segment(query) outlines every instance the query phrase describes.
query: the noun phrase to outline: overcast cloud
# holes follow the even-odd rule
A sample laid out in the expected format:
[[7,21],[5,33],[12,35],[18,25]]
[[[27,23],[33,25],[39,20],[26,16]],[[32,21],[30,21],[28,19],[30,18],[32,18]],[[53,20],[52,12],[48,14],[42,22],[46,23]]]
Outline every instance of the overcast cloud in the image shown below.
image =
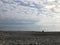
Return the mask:
[[[5,30],[8,30],[9,29],[9,30],[12,30],[12,29],[9,28],[13,28],[14,26],[17,27],[16,29],[17,31],[20,30],[20,31],[23,30],[23,31],[41,31],[41,30],[45,30],[45,31],[60,31],[60,0],[0,0],[0,24],[1,26],[0,27],[2,27],[0,30],[4,30],[5,29]],[[19,25],[19,26],[16,26],[16,25]],[[21,27],[18,29],[18,27]],[[8,27],[6,27],[8,25]],[[14,28],[13,30],[15,30]],[[10,26],[10,27],[9,26]],[[12,27],[11,27],[12,26]],[[3,29],[2,29],[3,28]]]

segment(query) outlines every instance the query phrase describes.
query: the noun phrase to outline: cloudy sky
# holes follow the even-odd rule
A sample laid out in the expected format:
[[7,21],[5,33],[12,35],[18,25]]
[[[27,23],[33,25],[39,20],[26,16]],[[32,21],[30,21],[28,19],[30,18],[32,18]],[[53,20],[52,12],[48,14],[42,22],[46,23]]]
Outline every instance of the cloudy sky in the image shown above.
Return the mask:
[[6,30],[11,31],[9,30],[14,30],[19,31],[17,30],[22,31],[43,31],[41,30],[48,31],[60,31],[60,0],[0,0],[0,30]]

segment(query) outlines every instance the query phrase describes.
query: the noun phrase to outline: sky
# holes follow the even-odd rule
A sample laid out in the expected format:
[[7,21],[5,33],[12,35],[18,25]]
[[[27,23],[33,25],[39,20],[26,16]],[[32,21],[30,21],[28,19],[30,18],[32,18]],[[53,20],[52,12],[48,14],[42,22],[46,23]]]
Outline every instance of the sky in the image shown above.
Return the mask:
[[0,30],[6,31],[4,30],[11,31],[13,30],[14,31],[43,31],[41,30],[48,31],[60,31],[60,0],[0,0]]

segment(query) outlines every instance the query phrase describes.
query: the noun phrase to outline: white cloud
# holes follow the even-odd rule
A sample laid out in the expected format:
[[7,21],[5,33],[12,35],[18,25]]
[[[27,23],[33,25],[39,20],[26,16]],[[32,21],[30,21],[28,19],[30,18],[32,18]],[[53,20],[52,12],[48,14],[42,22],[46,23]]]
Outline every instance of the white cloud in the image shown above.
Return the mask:
[[[1,6],[0,11],[0,20],[8,19],[19,20],[25,19],[26,20],[32,20],[32,19],[37,21],[38,19],[38,22],[34,24],[37,26],[40,26],[44,29],[47,30],[52,30],[57,29],[55,30],[59,29],[58,30],[60,29],[58,26],[60,26],[60,25],[57,24],[60,24],[60,4],[59,0],[14,0],[16,1],[12,0],[0,0],[0,8]],[[52,27],[55,25],[55,26],[53,29]],[[17,2],[20,1],[19,3]],[[55,2],[56,1],[58,2]],[[43,26],[41,26],[41,25],[42,25]],[[39,27],[39,29],[40,29],[40,28]]]

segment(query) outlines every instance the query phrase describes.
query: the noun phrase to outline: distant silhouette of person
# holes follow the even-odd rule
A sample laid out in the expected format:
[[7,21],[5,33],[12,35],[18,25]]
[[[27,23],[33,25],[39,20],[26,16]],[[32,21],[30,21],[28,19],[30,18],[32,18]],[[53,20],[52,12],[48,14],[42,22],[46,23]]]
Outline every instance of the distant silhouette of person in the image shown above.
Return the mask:
[[44,32],[44,30],[41,31]]

